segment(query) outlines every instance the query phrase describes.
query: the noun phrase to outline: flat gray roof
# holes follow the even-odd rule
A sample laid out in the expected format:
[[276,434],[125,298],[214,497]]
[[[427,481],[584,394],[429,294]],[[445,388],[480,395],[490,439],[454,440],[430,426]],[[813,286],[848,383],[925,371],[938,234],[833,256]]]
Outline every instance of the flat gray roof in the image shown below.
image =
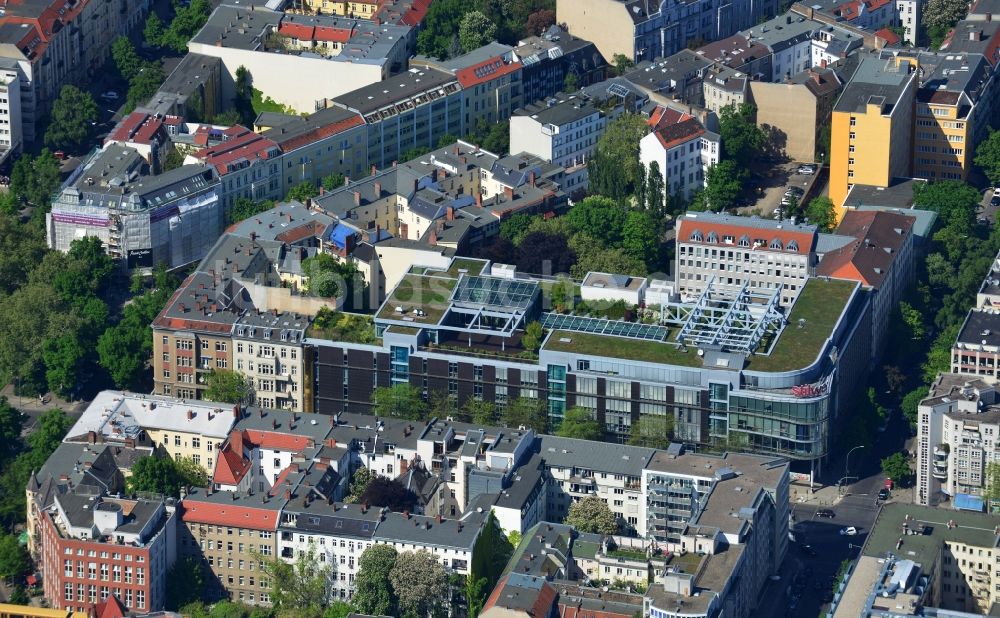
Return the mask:
[[863,113],[869,104],[878,105],[884,115],[888,115],[897,103],[910,82],[916,77],[905,62],[901,62],[898,67],[892,56],[884,58],[876,54],[863,55],[860,64],[835,105],[835,111]]

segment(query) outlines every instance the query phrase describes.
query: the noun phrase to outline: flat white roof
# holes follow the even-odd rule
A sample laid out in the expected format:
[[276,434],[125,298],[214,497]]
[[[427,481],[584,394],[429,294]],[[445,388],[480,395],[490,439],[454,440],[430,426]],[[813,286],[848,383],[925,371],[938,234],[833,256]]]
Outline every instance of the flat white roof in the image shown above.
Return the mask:
[[234,405],[201,401],[189,401],[168,397],[138,394],[107,390],[98,394],[67,435],[67,440],[84,437],[91,431],[113,439],[122,439],[136,436],[141,429],[148,429],[197,434],[207,437],[225,438],[236,420],[233,411]]

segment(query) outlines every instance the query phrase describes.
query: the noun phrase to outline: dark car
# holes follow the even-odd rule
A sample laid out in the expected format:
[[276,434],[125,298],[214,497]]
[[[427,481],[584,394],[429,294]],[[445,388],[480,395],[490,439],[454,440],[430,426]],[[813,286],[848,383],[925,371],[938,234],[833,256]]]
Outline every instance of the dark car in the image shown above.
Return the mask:
[[878,496],[879,500],[887,500],[890,496],[890,492],[887,488],[883,488],[879,491]]
[[816,517],[827,518],[834,518],[835,514],[833,510],[829,509],[821,509],[816,512]]
[[995,195],[991,198],[990,203],[992,207],[1000,206],[1000,196]]
[[816,550],[809,545],[802,545],[801,548],[802,552],[809,556],[816,556],[817,554]]

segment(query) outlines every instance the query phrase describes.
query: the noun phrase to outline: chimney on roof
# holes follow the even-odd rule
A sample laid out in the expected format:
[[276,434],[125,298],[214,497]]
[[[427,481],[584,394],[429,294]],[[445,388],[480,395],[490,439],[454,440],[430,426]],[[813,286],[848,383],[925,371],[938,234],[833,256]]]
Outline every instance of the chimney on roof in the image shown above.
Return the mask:
[[377,173],[377,169],[376,165],[373,164],[371,167],[371,175],[373,176]]
[[460,153],[460,148],[458,144],[456,143],[453,147],[453,152],[455,155],[459,155]]
[[355,206],[360,206],[361,204],[361,195],[360,191],[356,190],[353,192],[354,202]]
[[95,444],[96,442],[96,432],[94,431],[88,431],[88,443],[91,444]]
[[241,410],[239,405],[234,405],[233,410],[232,408],[233,418],[239,420],[241,416]]
[[442,521],[442,517],[439,512],[436,517],[436,522],[439,524],[441,524],[443,520]]
[[822,59],[820,65],[823,69],[827,68],[827,61],[826,59]]
[[272,429],[277,429],[278,425],[278,423],[276,419],[272,419]]
[[430,234],[428,238],[428,244],[432,246],[436,246],[438,242],[438,239],[437,234],[435,230],[431,230]]
[[191,420],[194,418],[194,414],[192,410],[188,409],[190,410],[187,410],[187,420]]
[[410,514],[408,509],[404,509],[403,511],[403,515],[405,519],[409,520],[410,518]]
[[454,221],[455,215],[455,210],[453,206],[448,206],[447,208],[446,215],[446,219],[449,221]]
[[263,418],[265,414],[264,415],[264,410],[263,408],[259,408],[258,411],[260,419],[261,418]]
[[183,313],[187,310],[186,309],[184,303],[179,303],[178,307],[180,312]]
[[821,84],[821,77],[819,73],[814,71],[810,69],[809,71],[809,75],[812,80],[817,84]]
[[528,178],[529,184],[530,186],[534,187],[536,183],[536,175],[534,171],[529,172],[529,180]]
[[291,491],[288,489],[286,489],[284,493],[284,496],[286,500],[290,500],[291,498]]
[[392,167],[395,168],[397,167],[397,162],[398,161],[394,160],[392,162]]
[[349,186],[350,182],[350,177],[345,175],[344,187]]
[[377,198],[380,198],[382,194],[382,187],[381,182],[378,181],[374,182],[374,190]]
[[482,194],[478,192],[477,192],[475,196],[475,201],[476,205],[478,208],[482,208]]
[[513,188],[504,186],[504,195],[507,200],[512,200],[514,196],[513,189]]

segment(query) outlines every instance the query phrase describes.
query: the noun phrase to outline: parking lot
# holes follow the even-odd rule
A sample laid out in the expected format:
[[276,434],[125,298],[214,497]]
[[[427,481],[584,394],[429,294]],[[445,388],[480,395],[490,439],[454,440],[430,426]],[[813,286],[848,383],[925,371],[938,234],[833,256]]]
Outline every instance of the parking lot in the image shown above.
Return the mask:
[[767,177],[760,179],[757,189],[758,198],[754,204],[738,208],[738,214],[745,215],[756,215],[773,219],[776,215],[775,211],[782,207],[783,218],[787,218],[788,213],[784,211],[781,202],[787,190],[791,187],[796,187],[802,191],[802,196],[796,200],[801,205],[820,194],[825,188],[825,168],[817,166],[814,174],[801,174],[797,172],[801,163],[790,163],[772,168]]

